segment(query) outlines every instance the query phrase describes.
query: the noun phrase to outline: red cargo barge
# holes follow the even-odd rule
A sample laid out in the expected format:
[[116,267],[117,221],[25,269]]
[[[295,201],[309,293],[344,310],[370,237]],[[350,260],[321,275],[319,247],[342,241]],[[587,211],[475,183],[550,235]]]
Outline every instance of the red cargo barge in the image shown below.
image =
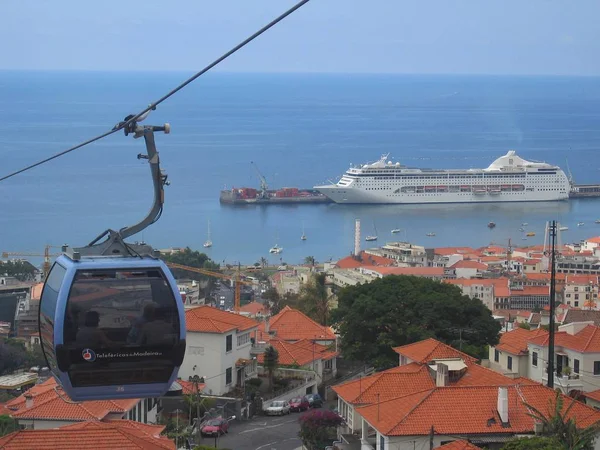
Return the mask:
[[261,191],[254,188],[242,187],[244,188],[233,188],[229,190],[222,190],[220,193],[220,203],[225,204],[239,205],[254,204],[287,204],[310,203],[331,203],[330,199],[317,191],[312,189],[301,189],[294,187],[286,187],[275,190],[269,190]]

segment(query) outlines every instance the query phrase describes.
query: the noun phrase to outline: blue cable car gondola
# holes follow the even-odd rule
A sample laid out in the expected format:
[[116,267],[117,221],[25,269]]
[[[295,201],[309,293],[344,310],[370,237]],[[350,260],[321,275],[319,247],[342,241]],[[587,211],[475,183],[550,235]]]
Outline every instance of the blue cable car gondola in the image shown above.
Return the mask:
[[169,127],[140,126],[133,122],[124,133],[145,138],[148,155],[137,155],[149,161],[154,185],[154,205],[145,219],[133,226],[124,228],[119,231],[108,230],[85,247],[72,249],[67,246],[63,247],[63,254],[55,262],[46,280],[40,301],[39,326],[42,349],[53,375],[71,399],[77,401],[81,400],[156,397],[163,395],[175,380],[185,353],[185,319],[183,305],[176,282],[167,266],[150,246],[142,243],[128,244],[124,239],[144,229],[160,217],[164,198],[163,186],[167,184],[167,178],[160,169],[158,155],[154,142],[154,131],[169,132]]

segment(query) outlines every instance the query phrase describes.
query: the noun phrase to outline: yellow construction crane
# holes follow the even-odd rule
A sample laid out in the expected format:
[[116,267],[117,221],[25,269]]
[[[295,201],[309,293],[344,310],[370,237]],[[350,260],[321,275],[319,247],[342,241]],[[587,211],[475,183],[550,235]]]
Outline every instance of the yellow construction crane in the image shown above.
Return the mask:
[[51,248],[62,248],[59,246],[46,245],[43,254],[38,253],[18,252],[2,252],[2,257],[7,258],[12,256],[23,257],[44,257],[43,269],[43,273],[44,281],[50,270],[51,266],[51,257],[55,257],[60,256],[61,253],[51,254],[50,251]]
[[243,284],[247,285],[251,285],[254,283],[250,282],[241,280],[241,276],[239,269],[234,276],[226,275],[221,273],[199,268],[193,267],[165,261],[170,268],[184,270],[193,272],[209,276],[230,280],[234,281],[234,311],[239,313],[240,309],[240,304],[241,292],[240,288]]

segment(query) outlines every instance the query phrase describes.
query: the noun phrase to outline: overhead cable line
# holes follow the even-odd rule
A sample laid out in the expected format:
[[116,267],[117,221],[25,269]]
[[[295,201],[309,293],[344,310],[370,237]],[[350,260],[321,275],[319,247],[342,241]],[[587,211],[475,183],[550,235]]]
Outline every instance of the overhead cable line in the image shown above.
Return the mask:
[[213,68],[255,39],[290,15],[311,0],[301,0],[289,9],[221,56],[175,88],[140,112],[135,115],[128,116],[125,121],[121,122],[112,129],[100,135],[83,142],[63,151],[4,176],[0,177],[0,182],[39,166],[100,140],[128,127],[131,124],[137,121],[150,111],[155,110],[157,106]]

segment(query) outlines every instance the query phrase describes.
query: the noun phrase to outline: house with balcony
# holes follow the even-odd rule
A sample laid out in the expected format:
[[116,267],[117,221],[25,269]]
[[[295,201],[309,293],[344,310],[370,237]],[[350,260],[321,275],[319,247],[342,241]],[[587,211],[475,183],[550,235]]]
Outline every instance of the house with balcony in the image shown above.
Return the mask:
[[97,401],[72,402],[52,377],[44,382],[34,386],[22,395],[6,403],[5,409],[13,419],[17,421],[20,427],[30,430],[47,430],[86,421],[102,421],[122,419],[132,420],[141,424],[157,423],[158,400],[153,398]]
[[530,360],[537,360],[539,357],[539,352],[529,353],[528,344],[530,340],[539,336],[547,336],[548,332],[542,329],[528,330],[518,327],[510,331],[501,334],[499,342],[497,345],[489,347],[489,367],[493,370],[506,375],[515,375],[525,377],[529,377]]
[[434,339],[429,339],[393,349],[399,354],[399,366],[382,372],[336,385],[332,388],[338,397],[338,410],[345,422],[339,430],[340,438],[349,445],[360,442],[374,444],[375,429],[364,422],[359,412],[360,408],[439,387],[458,386],[456,387],[475,386],[525,384],[534,384],[530,380],[509,378],[477,364],[474,358]]
[[205,305],[186,310],[187,345],[184,360],[179,371],[179,377],[186,381],[196,376],[200,377],[205,384],[204,392],[211,395],[221,395],[236,388],[243,388],[246,380],[257,376],[257,365],[256,358],[251,354],[252,344],[259,326],[258,322],[242,315],[229,312]]
[[[316,375],[318,384],[334,378],[337,373],[336,360],[338,353],[314,341],[310,341],[305,339],[292,343],[287,342],[276,338],[269,340],[269,344],[277,350],[279,357],[278,365],[283,367],[314,371]],[[263,364],[265,354],[261,353],[257,355],[258,364]]]
[[[432,439],[434,447],[449,444],[455,441],[466,440],[475,445],[483,445],[491,449],[500,449],[508,440],[523,436],[534,436],[540,427],[539,423],[529,415],[530,410],[526,405],[531,405],[544,414],[548,414],[548,404],[555,401],[555,391],[542,385],[512,385],[500,386],[489,384],[484,386],[456,386],[436,387],[357,408],[357,413],[362,419],[361,431],[365,433],[370,429],[374,430],[374,442],[362,444],[360,449],[395,450],[411,450],[429,445]],[[600,412],[580,402],[563,396],[563,413],[574,420],[578,427],[585,428],[600,421]]]
[[337,338],[331,327],[321,325],[301,312],[288,306],[286,306],[276,315],[269,318],[258,325],[258,331],[256,342],[259,346],[269,342],[271,338],[276,338],[291,343],[303,340],[313,341],[319,344],[326,346],[335,345]]
[[58,429],[46,429],[22,430],[0,437],[0,449],[7,450],[40,449],[62,449],[95,450],[100,448],[129,449],[137,448],[175,450],[175,442],[160,434],[165,430],[165,425],[144,425],[137,422],[126,420],[108,420],[104,422],[91,421],[81,422],[63,426]]
[[[570,394],[574,391],[591,392],[597,390],[600,373],[600,329],[591,322],[573,322],[559,327],[559,331],[555,333],[555,346],[553,358],[555,367],[554,380],[555,387],[560,388],[565,394]],[[545,335],[540,335],[528,341],[528,350],[531,357],[529,362],[528,375],[531,379],[546,384],[548,375],[547,370],[549,336]],[[538,356],[534,359],[534,353]]]

